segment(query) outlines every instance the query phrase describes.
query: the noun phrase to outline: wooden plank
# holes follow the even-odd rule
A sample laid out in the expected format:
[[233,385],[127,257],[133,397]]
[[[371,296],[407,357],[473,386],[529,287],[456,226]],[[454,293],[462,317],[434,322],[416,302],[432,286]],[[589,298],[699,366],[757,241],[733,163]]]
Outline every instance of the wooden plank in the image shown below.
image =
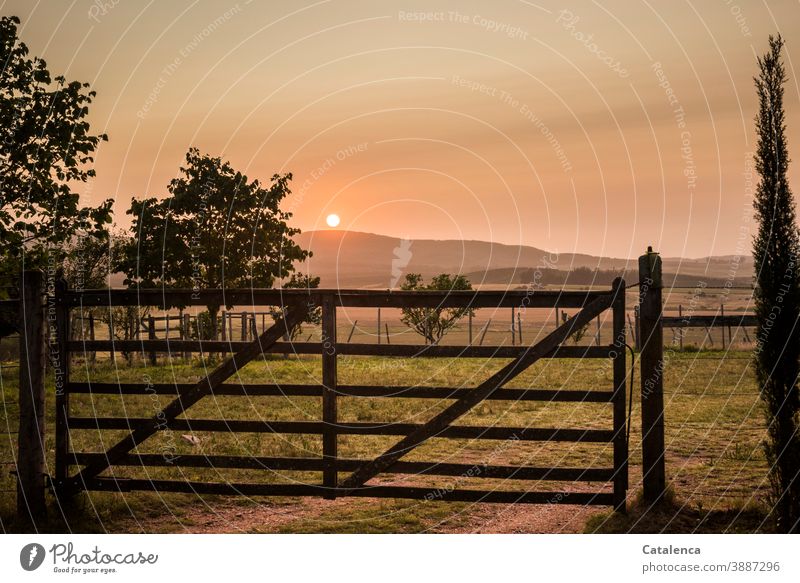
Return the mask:
[[733,315],[721,316],[692,315],[683,317],[681,316],[662,316],[661,321],[663,326],[671,328],[702,327],[723,327],[727,326],[746,327],[753,327],[757,326],[757,318],[753,315]]
[[[337,343],[336,350],[338,355],[359,356],[375,356],[417,358],[517,358],[529,352],[529,346],[481,346],[403,345],[399,344],[385,345],[352,343],[352,344]],[[250,344],[245,342],[160,340],[127,341],[119,340],[114,342],[104,341],[72,341],[69,345],[70,350],[78,354],[96,351],[108,351],[113,347],[121,351],[134,351],[138,350],[170,353],[183,352],[198,352],[209,353],[227,350],[238,350]],[[613,350],[613,345],[601,346],[559,346],[541,358],[609,358]],[[264,348],[263,353],[321,354],[325,348],[321,342],[278,342],[271,346]]]
[[[430,438],[506,440],[510,439],[524,441],[554,441],[600,443],[611,443],[614,435],[612,430],[472,426],[451,425],[442,429]],[[316,421],[223,420],[213,419],[172,419],[161,422],[160,428],[185,431],[235,433],[253,433],[324,434],[325,423]],[[426,427],[426,424],[399,423],[339,422],[337,429],[338,434],[355,435],[410,435]],[[76,430],[126,430],[148,423],[148,418],[106,417],[70,417],[69,428]]]
[[[384,472],[392,474],[427,475],[458,477],[468,475],[477,479],[502,479],[564,481],[609,482],[613,479],[614,468],[544,468],[524,466],[444,463],[422,461],[416,462],[398,461]],[[134,467],[180,467],[230,469],[261,469],[275,471],[310,471],[323,472],[326,466],[323,458],[252,457],[246,456],[203,455],[194,454],[166,457],[160,454],[129,454],[120,459],[115,465]],[[337,463],[339,471],[353,471],[369,460],[340,458]],[[104,453],[75,453],[70,456],[78,464],[87,464],[96,461]]]
[[[337,390],[340,397],[428,398],[435,399],[458,399],[467,395],[471,388],[411,386],[355,385],[338,385]],[[519,389],[502,387],[489,396],[486,400],[563,402],[584,403],[611,403],[614,395],[613,391],[574,389],[553,390],[545,389]],[[297,396],[320,397],[324,391],[322,385],[306,384],[291,384],[287,385],[269,384],[221,384],[212,393],[217,396],[276,396],[280,397]],[[131,383],[71,383],[68,392],[78,394],[133,395],[157,394],[162,395],[174,395],[193,386],[188,384],[152,384],[148,385]]]
[[127,453],[137,445],[160,430],[164,424],[168,423],[212,391],[244,366],[262,353],[262,347],[268,347],[275,343],[283,334],[301,322],[305,316],[304,306],[287,306],[282,317],[276,320],[275,324],[249,345],[234,354],[203,379],[189,389],[181,394],[152,418],[142,420],[138,423],[127,425],[134,428],[130,434],[118,442],[108,450],[106,459],[87,466],[72,478],[70,487],[78,488],[88,479],[94,477],[115,463],[118,458]]
[[201,290],[183,289],[114,289],[70,291],[65,299],[67,306],[78,307],[133,305],[138,306],[154,306],[162,310],[192,306],[205,306],[210,304],[250,306],[278,306],[299,301],[309,301],[321,306],[323,296],[333,294],[339,307],[385,307],[389,308],[416,307],[469,307],[476,308],[524,306],[528,308],[546,307],[579,308],[608,293],[607,291],[541,290],[462,290],[426,291],[338,289],[253,289]]
[[324,297],[322,305],[322,379],[323,383],[322,404],[322,417],[324,426],[322,440],[324,465],[323,484],[327,492],[323,498],[334,499],[338,478],[336,461],[337,457],[337,360],[336,347],[337,343],[336,312],[335,298],[331,295]]
[[555,348],[611,305],[612,295],[608,293],[600,296],[534,346],[528,348],[527,352],[504,367],[464,397],[458,400],[401,440],[378,457],[353,473],[341,483],[341,487],[348,491],[361,486],[426,440],[445,431],[453,422],[468,412],[476,405]]
[[[610,506],[613,502],[612,494],[602,492],[518,492],[456,489],[452,490],[431,488],[388,486],[378,486],[349,492],[349,496],[376,498],[395,498],[512,504],[516,503],[547,504],[600,505]],[[226,483],[137,479],[94,478],[86,483],[86,490],[93,490],[119,492],[136,491],[176,492],[180,493],[201,494],[263,496],[321,496],[325,489],[320,485],[290,484]]]

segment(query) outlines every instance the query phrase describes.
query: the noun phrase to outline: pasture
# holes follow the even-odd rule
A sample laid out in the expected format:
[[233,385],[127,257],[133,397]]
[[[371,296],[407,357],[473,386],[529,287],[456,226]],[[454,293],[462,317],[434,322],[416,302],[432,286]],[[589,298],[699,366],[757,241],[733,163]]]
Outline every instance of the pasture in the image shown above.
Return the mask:
[[[51,506],[48,529],[87,531],[134,532],[490,532],[571,532],[589,530],[639,530],[635,510],[625,519],[606,510],[565,505],[518,505],[440,502],[436,490],[479,483],[486,489],[513,487],[546,490],[550,484],[465,476],[444,477],[380,475],[376,483],[425,486],[434,494],[430,500],[414,501],[363,499],[230,498],[190,494],[85,492],[67,517]],[[768,483],[761,443],[764,437],[764,419],[752,373],[750,355],[747,351],[679,351],[667,346],[665,379],[667,474],[679,512],[670,511],[663,526],[648,522],[647,529],[734,531],[760,530]],[[434,439],[411,453],[407,459],[546,466],[608,466],[612,453],[610,444]],[[505,359],[390,358],[362,356],[339,356],[339,383],[471,387],[506,363]],[[322,445],[320,436],[194,432],[189,439],[179,432],[165,430],[141,446],[140,453],[167,453],[171,455],[320,456]],[[600,428],[608,426],[610,405],[507,401],[482,403],[457,424]],[[131,364],[76,357],[71,371],[74,382],[182,383],[199,380],[219,361],[216,357],[161,358],[155,368],[137,356]],[[322,405],[317,397],[234,397],[214,396],[199,402],[188,415],[224,419],[320,419]],[[553,389],[609,387],[612,373],[608,361],[551,359],[538,362],[509,385]],[[434,399],[339,398],[340,421],[423,422],[445,406]],[[6,362],[2,368],[3,436],[0,453],[3,464],[0,507],[4,530],[9,530],[14,512],[13,471],[17,390],[17,363]],[[231,383],[321,383],[322,371],[320,356],[267,355],[247,365]],[[313,480],[311,473],[176,467],[116,467],[114,471],[129,477],[296,483]],[[167,402],[165,396],[142,395],[110,396],[85,394],[72,396],[73,415],[145,417]],[[339,436],[340,456],[372,458],[396,440],[385,436]],[[631,421],[629,502],[635,498],[641,478],[638,384],[634,386]],[[71,437],[76,450],[101,452],[121,433],[95,430],[72,430]],[[52,379],[48,381],[48,426],[53,427]],[[338,332],[340,339],[350,328],[343,322]],[[54,450],[50,441],[48,466],[52,465]],[[585,486],[579,482],[571,487],[578,492]]]

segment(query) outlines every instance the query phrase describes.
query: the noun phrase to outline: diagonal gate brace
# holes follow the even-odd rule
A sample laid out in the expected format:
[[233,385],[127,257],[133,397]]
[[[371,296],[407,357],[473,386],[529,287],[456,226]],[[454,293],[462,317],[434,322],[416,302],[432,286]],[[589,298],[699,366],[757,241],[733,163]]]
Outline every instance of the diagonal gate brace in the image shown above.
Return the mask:
[[612,305],[616,294],[601,295],[535,345],[529,348],[520,356],[427,422],[412,432],[378,457],[366,463],[341,482],[339,486],[342,490],[339,494],[346,496],[380,473],[384,471],[405,455],[428,439],[440,433],[455,421],[491,395],[502,386],[524,371],[537,361],[553,351],[563,342]]
[[86,466],[68,482],[67,491],[79,488],[88,480],[93,478],[120,460],[135,447],[158,431],[204,397],[213,392],[217,387],[243,367],[272,346],[306,317],[307,311],[302,301],[285,306],[284,315],[252,342],[233,355],[196,384],[179,393],[177,397],[153,417],[136,427],[125,437],[107,451],[104,456],[97,461]]

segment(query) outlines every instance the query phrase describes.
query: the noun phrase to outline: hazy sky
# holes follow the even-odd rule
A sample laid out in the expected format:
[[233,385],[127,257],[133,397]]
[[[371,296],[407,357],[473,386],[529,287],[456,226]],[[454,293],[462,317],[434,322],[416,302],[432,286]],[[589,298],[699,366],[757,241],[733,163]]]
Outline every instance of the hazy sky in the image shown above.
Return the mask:
[[128,225],[125,214],[132,196],[162,196],[190,146],[229,159],[236,168],[267,181],[274,172],[293,172],[293,194],[286,204],[301,229],[323,228],[326,214],[339,213],[342,228],[417,238],[463,238],[529,244],[557,251],[636,257],[649,243],[667,255],[699,256],[749,252],[752,234],[750,202],[756,179],[752,172],[755,55],[766,51],[768,34],[782,32],[787,44],[785,60],[790,79],[786,95],[794,193],[800,196],[800,1],[773,1],[455,2],[302,2],[84,0],[80,1],[3,1],[2,13],[21,17],[21,38],[57,72],[91,84],[98,94],[90,117],[95,129],[109,134],[96,159],[97,178],[85,191],[86,202],[115,197],[117,223]]

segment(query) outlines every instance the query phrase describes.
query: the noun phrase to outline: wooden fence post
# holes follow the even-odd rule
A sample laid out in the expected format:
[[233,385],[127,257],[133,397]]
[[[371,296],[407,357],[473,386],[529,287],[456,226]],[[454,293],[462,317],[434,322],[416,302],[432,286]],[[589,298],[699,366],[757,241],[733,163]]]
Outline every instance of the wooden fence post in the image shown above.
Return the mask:
[[[229,316],[224,309],[221,313],[221,325],[220,329],[221,335],[221,341],[227,341],[228,339],[227,331],[226,318]],[[225,358],[227,355],[227,350],[223,350],[221,354]],[[232,342],[233,338],[230,339]]]
[[[110,341],[114,341],[113,316],[113,310],[110,306],[108,309],[108,337]],[[116,365],[116,361],[115,352],[112,344],[109,353],[111,365]]]
[[[148,317],[148,340],[156,340],[155,319],[152,315]],[[156,366],[157,362],[156,359],[156,355],[155,351],[149,351],[149,362],[151,366]]]
[[639,258],[639,281],[640,285],[639,308],[639,338],[641,345],[640,359],[641,365],[641,402],[643,477],[644,500],[649,503],[657,502],[664,494],[666,486],[665,468],[664,413],[663,382],[664,367],[663,344],[663,332],[661,323],[662,307],[662,272],[660,256],[649,247],[647,253]]
[[[95,338],[95,331],[94,316],[91,311],[88,318],[89,326],[89,340],[94,342]],[[90,362],[94,365],[96,361],[96,351],[92,350],[89,358]]]
[[479,345],[483,346],[483,342],[488,330],[492,320],[490,318],[485,325],[481,333],[479,341]]
[[[191,339],[191,315],[188,313],[183,313],[183,332],[185,341]],[[191,359],[191,352],[185,351],[183,355],[184,359],[188,360]]]
[[45,353],[44,288],[43,274],[38,271],[24,271],[20,283],[21,296],[20,302],[19,357],[19,413],[17,475],[17,516],[34,524],[46,514],[45,497],[45,395],[44,370],[46,359]]
[[324,466],[323,475],[324,499],[335,499],[338,476],[336,464],[337,458],[337,376],[336,297],[332,294],[326,294],[322,301],[322,336],[323,412],[323,460]]
[[[126,310],[126,313],[124,317],[126,321],[126,327],[124,331],[123,338],[125,340],[134,340],[134,318],[131,313]],[[122,353],[129,365],[132,361],[133,357],[133,352],[123,352]]]

